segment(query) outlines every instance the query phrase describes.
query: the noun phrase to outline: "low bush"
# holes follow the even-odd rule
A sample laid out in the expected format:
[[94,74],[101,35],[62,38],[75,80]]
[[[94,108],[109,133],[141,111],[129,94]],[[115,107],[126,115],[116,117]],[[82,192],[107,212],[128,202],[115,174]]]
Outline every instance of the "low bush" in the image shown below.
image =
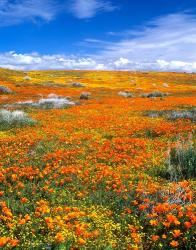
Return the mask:
[[132,98],[133,96],[134,95],[130,92],[128,91],[120,91],[119,93],[118,91],[118,95],[126,98]]
[[155,92],[148,93],[144,93],[140,96],[146,98],[154,98],[158,97],[162,98],[168,95],[169,94],[157,91],[153,91]]
[[26,75],[23,79],[29,81],[33,79],[29,76],[27,75]]
[[13,111],[9,111],[9,110],[2,109],[1,111],[0,109],[0,130],[4,130],[9,129],[13,127],[17,127],[24,126],[34,125],[35,123],[35,121],[28,116],[25,112],[17,110]]
[[43,109],[59,109],[68,107],[76,105],[76,103],[72,101],[71,101],[69,97],[61,97],[55,94],[51,94],[46,98],[42,98],[37,101],[34,101],[30,100],[16,103],[14,104],[4,106],[7,107],[33,107]]
[[11,94],[12,92],[12,90],[5,86],[0,85],[0,94]]
[[35,102],[35,106],[39,107],[37,108],[50,109],[56,109],[63,108],[71,106],[73,106],[76,104],[72,101],[68,100],[68,99],[63,97],[59,97],[55,95],[54,96],[50,95],[49,94],[48,98],[44,98],[40,99],[36,104]]
[[145,112],[145,115],[149,116],[147,117],[155,118],[164,117],[168,119],[169,120],[186,119],[188,119],[194,122],[196,121],[196,108],[190,108],[192,109],[182,110],[167,110],[155,111],[151,111]]
[[85,87],[85,85],[81,83],[77,82],[74,82],[68,85],[71,87],[77,87],[75,88],[80,87]]
[[173,147],[170,151],[169,160],[168,172],[170,176],[170,179],[175,180],[187,179],[191,179],[196,178],[196,149],[195,145],[190,144],[188,145],[183,142],[180,142],[179,145],[174,148]]
[[90,98],[91,94],[92,93],[86,92],[82,92],[80,96],[80,100],[88,100]]
[[156,166],[149,171],[150,175],[154,176],[158,176],[162,178],[166,179],[172,182],[176,182],[184,180],[195,179],[196,177],[196,144],[190,139],[184,140],[186,139],[179,139],[175,146],[168,150],[168,156],[166,160],[162,165]]
[[167,118],[171,120],[182,119],[189,119],[193,121],[196,121],[196,109],[191,109],[189,110],[185,110],[171,111],[167,116]]
[[171,181],[175,181],[192,179],[196,178],[196,145],[190,138],[186,140],[184,139],[180,139],[176,144],[176,146],[171,148],[168,153],[167,163],[163,166],[159,168],[157,168],[156,175],[158,174],[158,175]]

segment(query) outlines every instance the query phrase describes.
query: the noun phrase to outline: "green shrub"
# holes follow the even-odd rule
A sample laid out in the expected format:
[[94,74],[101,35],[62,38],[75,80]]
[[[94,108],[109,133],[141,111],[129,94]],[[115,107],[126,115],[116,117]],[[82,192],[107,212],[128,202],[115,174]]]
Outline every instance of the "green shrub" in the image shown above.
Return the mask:
[[162,98],[168,95],[168,93],[158,92],[160,91],[156,91],[149,93],[145,93],[141,94],[141,97],[146,98],[154,98],[158,97]]
[[169,112],[171,113],[168,113],[167,117],[169,120],[184,119],[188,119],[195,122],[196,120],[196,109],[194,108],[192,109],[187,110],[183,110],[175,111],[176,110]]
[[182,110],[168,110],[152,111],[148,111],[144,112],[144,116],[145,115],[151,118],[157,118],[162,117],[167,119],[171,121],[181,119],[187,119],[193,122],[196,122],[196,107]]
[[5,86],[0,85],[0,94],[11,94],[12,92],[12,90]]
[[25,112],[17,110],[13,111],[9,111],[9,110],[2,109],[1,111],[0,109],[0,130],[6,130],[14,127],[27,126],[34,125],[35,123],[35,121],[30,118]]
[[171,180],[191,179],[195,178],[196,176],[196,148],[194,144],[190,141],[184,142],[186,141],[179,141],[178,145],[170,150],[168,162],[168,167],[167,171],[169,175]]
[[134,97],[132,93],[129,91],[122,91],[118,92],[118,95],[126,98],[130,98]]

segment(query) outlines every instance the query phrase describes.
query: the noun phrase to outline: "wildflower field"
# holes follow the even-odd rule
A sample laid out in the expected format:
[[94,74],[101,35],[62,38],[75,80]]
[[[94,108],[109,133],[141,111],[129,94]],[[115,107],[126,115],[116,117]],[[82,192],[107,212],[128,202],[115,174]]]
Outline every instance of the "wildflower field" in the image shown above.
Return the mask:
[[196,178],[196,74],[143,72],[59,71],[35,71],[25,72],[0,69],[0,248],[5,249],[53,250],[61,249],[122,250],[195,249],[196,209],[195,199]]

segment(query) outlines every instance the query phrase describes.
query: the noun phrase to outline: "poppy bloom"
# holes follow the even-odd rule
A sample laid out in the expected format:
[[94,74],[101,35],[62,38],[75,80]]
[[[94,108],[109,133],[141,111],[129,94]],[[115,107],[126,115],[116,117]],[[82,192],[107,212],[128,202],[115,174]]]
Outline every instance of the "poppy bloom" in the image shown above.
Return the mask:
[[184,226],[188,229],[193,225],[189,222],[187,220],[185,223],[184,221]]
[[179,225],[180,223],[176,217],[177,216],[171,215],[173,214],[168,214],[167,217],[168,222],[172,223],[176,225]]
[[20,199],[21,203],[27,203],[28,199],[24,197]]
[[150,225],[153,226],[157,226],[158,224],[157,220],[150,220]]
[[63,242],[65,238],[64,237],[62,234],[63,233],[58,232],[55,237],[55,240],[58,242]]
[[79,238],[78,242],[80,245],[84,245],[86,242],[84,239],[80,238]]
[[181,233],[182,234],[180,230],[174,230],[172,233],[174,237],[175,238],[180,237]]
[[178,241],[177,241],[174,240],[170,242],[170,245],[175,248],[176,247],[180,246],[179,245]]
[[0,247],[4,247],[7,243],[9,239],[10,238],[4,237],[0,237]]
[[152,235],[151,237],[152,241],[157,241],[159,238],[159,236],[157,235]]
[[9,244],[13,247],[17,246],[19,244],[19,240],[15,239],[11,239],[9,242]]

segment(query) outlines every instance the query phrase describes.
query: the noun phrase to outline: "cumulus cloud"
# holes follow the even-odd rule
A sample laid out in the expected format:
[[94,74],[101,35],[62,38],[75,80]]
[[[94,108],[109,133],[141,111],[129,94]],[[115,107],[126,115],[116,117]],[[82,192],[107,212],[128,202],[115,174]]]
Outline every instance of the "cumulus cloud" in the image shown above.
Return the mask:
[[194,62],[177,61],[174,60],[169,62],[164,60],[157,60],[158,68],[163,69],[165,71],[179,71],[192,72],[196,72],[196,61]]
[[99,58],[68,56],[58,54],[54,55],[41,55],[36,53],[28,54],[19,54],[15,52],[9,52],[7,53],[0,53],[0,67],[18,70],[26,70],[49,69],[53,69],[88,70],[146,70],[171,71],[175,71],[196,72],[196,62],[190,62],[173,60],[169,61],[163,60],[157,60],[150,62],[141,62],[133,61],[127,58],[123,57],[116,59],[109,58],[101,59]]
[[171,71],[175,71],[196,72],[196,16],[185,13],[179,13],[161,17],[148,23],[143,27],[132,30],[121,31],[120,34],[113,32],[112,37],[116,35],[115,43],[110,40],[102,40],[95,38],[89,38],[84,40],[80,45],[88,48],[95,49],[93,54],[85,54],[82,56],[66,56],[63,54],[41,55],[36,53],[24,54],[14,52],[0,53],[0,67],[4,67],[12,69],[23,69],[27,70],[34,69],[74,69],[111,70],[148,70]]
[[163,60],[157,60],[149,62],[142,62],[132,61],[126,58],[119,58],[119,59],[110,64],[110,68],[117,70],[129,70],[148,71],[163,71],[173,72],[171,71],[180,72],[185,72],[189,73],[196,72],[196,61],[194,62],[190,62],[173,60],[169,61]]
[[[143,27],[132,30],[121,31],[119,36],[117,32],[118,37],[117,42],[100,41],[93,39],[88,39],[87,46],[91,45],[94,47],[102,48],[100,55],[101,56],[112,58],[116,57],[118,58],[125,57],[133,61],[141,61],[145,62],[154,61],[159,59],[169,61],[175,60],[176,61],[186,61],[191,62],[196,61],[196,16],[189,14],[181,13],[179,14],[173,14],[161,17],[148,23]],[[114,36],[114,32],[112,36]]]
[[36,53],[28,54],[24,54],[13,52],[10,52],[6,53],[0,53],[0,67],[4,67],[6,68],[23,70],[38,69],[99,69],[103,67],[103,65],[99,63],[98,63],[93,59],[89,57],[83,57],[79,58],[74,56],[66,57],[68,56],[58,54],[52,55],[40,55]]
[[101,12],[109,12],[114,10],[115,8],[112,4],[111,2],[103,0],[73,0],[71,4],[71,5],[70,9],[74,16],[80,19],[92,18],[93,17],[98,13]]
[[141,27],[137,27],[136,29],[128,30],[117,32],[109,32],[108,34],[112,36],[112,38],[116,37],[115,42],[113,42],[106,40],[101,40],[93,38],[89,38],[85,40],[86,46],[99,49],[96,55],[96,59],[106,58],[110,61],[114,61],[114,68],[127,69],[162,70],[175,71],[186,71],[188,72],[195,71],[196,55],[196,16],[189,13],[178,13],[176,14],[172,14],[160,17],[152,21]]
[[0,27],[5,26],[15,25],[28,20],[34,21],[38,19],[38,18],[45,21],[51,21],[59,11],[60,9],[56,1],[54,0],[17,0],[13,1],[9,0],[0,0]]
[[123,67],[121,68],[127,67],[128,64],[129,66],[130,62],[127,58],[120,57],[122,58],[117,59],[119,60],[114,61],[114,66],[115,64],[116,68],[120,68]]

